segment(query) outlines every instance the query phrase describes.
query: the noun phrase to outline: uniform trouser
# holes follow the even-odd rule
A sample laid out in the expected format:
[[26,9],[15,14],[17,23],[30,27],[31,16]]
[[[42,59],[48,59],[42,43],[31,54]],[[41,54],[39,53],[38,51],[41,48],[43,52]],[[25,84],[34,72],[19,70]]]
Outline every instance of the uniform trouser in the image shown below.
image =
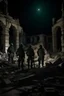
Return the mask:
[[24,67],[23,69],[24,58],[19,58],[18,61],[18,68],[22,68],[23,71]]
[[44,58],[42,59],[37,60],[39,61],[39,69],[40,67],[41,62],[42,64],[42,68],[44,64]]
[[10,62],[10,54],[8,54],[8,62]]
[[12,54],[8,54],[8,62],[13,63],[13,56],[10,55]]
[[28,68],[29,70],[29,66],[31,62],[31,67],[32,69],[33,60],[32,56],[31,59],[29,56],[28,59]]

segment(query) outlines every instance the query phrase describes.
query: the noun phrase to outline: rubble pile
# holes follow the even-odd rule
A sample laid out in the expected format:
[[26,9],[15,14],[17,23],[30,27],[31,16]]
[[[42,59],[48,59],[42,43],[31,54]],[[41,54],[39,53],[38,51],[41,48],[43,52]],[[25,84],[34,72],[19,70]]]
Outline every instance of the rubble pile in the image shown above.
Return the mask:
[[[52,62],[48,62],[46,65],[48,66],[42,68],[38,68],[27,70],[28,69],[21,71],[23,70],[21,70],[16,67],[12,66],[12,63],[11,65],[7,63],[9,62],[7,62],[1,61],[0,64],[0,96],[45,96],[55,94],[53,95],[62,96],[64,95],[64,63],[62,59],[61,58],[57,58],[57,60],[56,58],[52,64]],[[59,66],[60,65],[62,66]]]

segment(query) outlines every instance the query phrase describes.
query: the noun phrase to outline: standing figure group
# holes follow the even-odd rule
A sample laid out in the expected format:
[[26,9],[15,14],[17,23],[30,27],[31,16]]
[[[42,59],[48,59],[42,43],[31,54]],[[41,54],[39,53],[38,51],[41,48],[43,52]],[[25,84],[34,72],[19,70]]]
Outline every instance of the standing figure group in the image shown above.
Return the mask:
[[[16,54],[18,57],[18,66],[19,70],[21,67],[23,71],[24,68],[24,65],[25,53],[24,49],[22,44],[21,43],[18,49],[17,48]],[[26,51],[26,54],[28,58],[27,60],[28,64],[28,70],[30,67],[33,68],[34,56],[35,54],[33,49],[31,45],[30,44]],[[39,67],[40,69],[40,65],[42,62],[42,68],[44,64],[44,58],[45,52],[42,46],[43,45],[40,45],[38,51],[37,52],[39,59],[38,57]],[[8,61],[12,63],[13,63],[14,51],[14,49],[13,44],[11,44],[8,49],[7,52],[8,50]]]

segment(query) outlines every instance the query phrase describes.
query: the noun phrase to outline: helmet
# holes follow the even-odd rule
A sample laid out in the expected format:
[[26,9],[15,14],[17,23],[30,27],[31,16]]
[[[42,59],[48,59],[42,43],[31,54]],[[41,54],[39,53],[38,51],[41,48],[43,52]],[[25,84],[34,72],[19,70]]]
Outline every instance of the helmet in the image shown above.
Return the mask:
[[38,46],[41,48],[42,48],[42,45]]
[[23,47],[22,43],[21,45],[20,43],[20,47]]
[[13,43],[9,44],[12,46],[13,46]]
[[29,45],[29,49],[30,48],[33,46]]

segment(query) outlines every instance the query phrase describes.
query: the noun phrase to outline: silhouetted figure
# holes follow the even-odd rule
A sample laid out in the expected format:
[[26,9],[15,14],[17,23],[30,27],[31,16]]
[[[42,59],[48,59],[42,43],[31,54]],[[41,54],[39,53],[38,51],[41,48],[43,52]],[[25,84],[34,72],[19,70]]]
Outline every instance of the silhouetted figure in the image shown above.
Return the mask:
[[39,57],[38,59],[39,65],[39,69],[40,67],[40,63],[42,63],[42,68],[44,64],[44,58],[45,52],[42,46],[43,45],[40,45],[38,50],[37,53]]
[[25,55],[23,47],[23,45],[21,44],[18,49],[16,53],[17,55],[18,57],[19,55],[18,62],[18,68],[20,68],[21,66],[22,70],[24,69],[23,66]]
[[14,53],[14,48],[12,43],[11,43],[7,51],[8,53],[8,62],[13,63]]
[[32,66],[34,58],[34,51],[32,47],[30,46],[32,45],[30,45],[27,50],[26,55],[27,53],[28,58],[27,63],[28,61],[28,70],[29,68],[29,64],[31,61],[31,69],[32,67]]

